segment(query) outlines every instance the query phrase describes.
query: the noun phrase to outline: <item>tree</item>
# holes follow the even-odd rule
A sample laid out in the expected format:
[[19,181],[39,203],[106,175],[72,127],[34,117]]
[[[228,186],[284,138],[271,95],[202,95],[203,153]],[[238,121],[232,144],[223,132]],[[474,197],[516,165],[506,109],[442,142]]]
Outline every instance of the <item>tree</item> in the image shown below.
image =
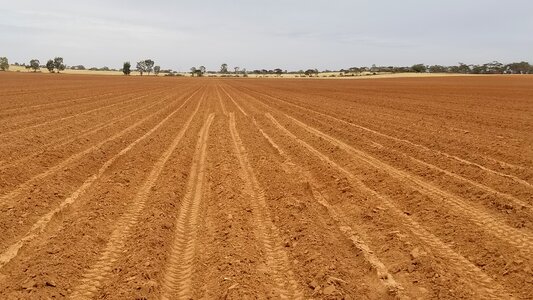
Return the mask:
[[153,71],[154,61],[150,59],[146,59],[145,62],[145,71],[149,74]]
[[54,67],[57,71],[58,73],[63,70],[65,69],[65,65],[63,63],[63,58],[61,57],[55,57],[53,61]]
[[283,72],[283,70],[279,68],[277,68],[273,70],[276,75],[281,76],[281,75]]
[[458,66],[454,66],[450,67],[452,73],[461,73],[466,74],[471,72],[471,67],[465,64],[460,62]]
[[0,70],[5,71],[9,69],[9,63],[7,57],[0,57]]
[[229,73],[228,72],[228,65],[225,63],[224,62],[221,66],[220,71],[220,73],[225,74]]
[[234,67],[235,74],[237,74],[240,68],[238,67]]
[[532,66],[527,62],[523,61],[521,62],[508,64],[505,67],[508,73],[517,74],[528,74],[533,72],[533,66]]
[[51,59],[49,59],[46,64],[46,67],[50,73],[53,73],[54,72],[55,64],[54,66],[54,61]]
[[447,72],[447,68],[443,66],[439,65],[433,65],[428,68],[428,69],[430,73],[445,73]]
[[198,67],[200,68],[193,67],[189,70],[191,70],[191,76],[195,76],[200,77],[206,72],[206,68],[203,66]]
[[30,67],[35,73],[38,69],[39,71],[40,65],[40,61],[37,59],[31,59],[29,65],[30,63]]
[[141,77],[146,70],[146,63],[144,60],[142,61],[137,62],[136,69],[136,70],[140,73]]
[[128,62],[124,62],[123,65],[123,69],[122,71],[124,75],[130,75],[131,71],[131,65],[129,61]]
[[161,67],[159,66],[155,66],[154,69],[154,74],[157,75],[160,73]]
[[494,62],[487,63],[483,65],[484,70],[485,68],[485,73],[494,74],[499,74],[503,73],[504,69],[504,65],[501,63],[497,61],[492,61]]
[[411,67],[411,68],[414,72],[419,73],[426,72],[426,68],[427,69],[425,65],[423,64],[416,64]]
[[141,75],[142,76],[145,72],[149,74],[152,72],[154,64],[154,61],[150,59],[145,59],[147,60],[142,60],[138,62],[137,63],[136,69]]
[[318,76],[318,72],[319,73],[317,69],[309,69],[305,71],[304,74],[308,76],[312,76],[314,73],[317,77]]

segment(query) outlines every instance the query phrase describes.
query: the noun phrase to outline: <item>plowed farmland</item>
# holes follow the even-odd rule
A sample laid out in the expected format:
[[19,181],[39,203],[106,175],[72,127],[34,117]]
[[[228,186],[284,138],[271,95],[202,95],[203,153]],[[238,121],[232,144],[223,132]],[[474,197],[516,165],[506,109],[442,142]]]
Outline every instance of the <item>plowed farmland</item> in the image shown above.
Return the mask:
[[0,299],[46,299],[51,298],[96,299],[419,299],[509,299],[532,299],[533,291],[533,76],[406,78],[367,80],[332,80],[117,77],[1,73],[0,84]]

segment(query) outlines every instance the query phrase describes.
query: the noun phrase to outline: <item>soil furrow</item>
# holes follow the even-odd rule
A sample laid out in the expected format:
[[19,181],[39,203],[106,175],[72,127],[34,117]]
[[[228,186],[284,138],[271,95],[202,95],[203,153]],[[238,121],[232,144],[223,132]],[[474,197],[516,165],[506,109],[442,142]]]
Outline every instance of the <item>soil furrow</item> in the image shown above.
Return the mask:
[[220,94],[220,86],[216,86],[216,90],[218,99],[224,115],[227,116],[228,114],[226,107],[226,105],[224,103]]
[[185,102],[172,113],[159,122],[156,126],[153,127],[142,136],[137,139],[108,160],[103,164],[96,174],[94,174],[87,178],[79,188],[73,192],[70,196],[64,199],[58,206],[41,217],[32,225],[30,230],[24,234],[24,236],[8,247],[5,251],[0,254],[0,269],[7,263],[17,255],[19,250],[26,244],[37,237],[37,236],[44,231],[47,225],[52,219],[55,216],[62,212],[67,207],[72,204],[85,194],[88,189],[113,165],[113,163],[126,154],[135,146],[148,138],[166,122],[192,99],[197,92],[195,92],[185,100]]
[[[60,170],[91,152],[97,150],[105,144],[110,142],[124,135],[153,117],[154,116],[166,110],[172,105],[170,104],[139,120],[125,129],[114,135],[88,148],[65,159],[43,172],[32,177],[19,185],[14,189],[0,196],[0,206],[9,206],[14,201],[16,196],[20,195],[23,191],[32,185],[32,183],[38,180],[43,179]],[[168,95],[166,99],[171,98]]]
[[349,178],[351,184],[355,186],[359,190],[381,200],[381,203],[386,206],[403,225],[408,228],[410,232],[423,241],[435,251],[436,255],[440,256],[452,264],[458,274],[470,279],[472,285],[476,286],[476,292],[486,298],[497,299],[508,296],[508,293],[504,292],[502,288],[483,272],[462,256],[458,254],[451,249],[439,239],[403,213],[395,206],[392,200],[368,187],[352,174],[304,141],[300,139],[280,124],[270,113],[265,114],[272,122],[278,128],[298,143],[325,162]]
[[[117,103],[112,103],[107,105],[101,106],[67,116],[58,118],[51,120],[49,120],[39,123],[9,131],[6,131],[0,134],[0,137],[3,137],[7,135],[12,135],[17,134],[21,131],[37,128],[44,126],[53,124],[67,120],[74,119],[79,117],[85,115],[100,111],[108,108],[126,104],[132,102],[148,97],[149,96],[139,96],[128,100],[116,102]],[[118,98],[122,96],[118,96]]]
[[518,248],[527,255],[533,254],[533,237],[524,232],[521,232],[507,225],[496,217],[488,213],[482,208],[475,207],[469,204],[464,200],[446,191],[440,189],[415,176],[393,167],[371,156],[348,145],[343,142],[320,131],[288,115],[287,117],[306,130],[326,140],[350,153],[354,157],[381,170],[385,170],[393,177],[402,182],[406,181],[416,186],[420,191],[437,198],[441,200],[465,215],[479,226],[497,237]]
[[170,146],[166,149],[152,168],[148,176],[132,201],[128,206],[126,211],[121,217],[115,225],[115,229],[111,235],[104,250],[101,254],[96,264],[86,271],[80,283],[73,291],[70,298],[79,299],[89,299],[93,297],[102,283],[111,272],[113,264],[116,262],[121,254],[127,240],[131,234],[131,230],[135,225],[147,199],[150,195],[150,190],[155,184],[165,164],[180,142],[197,112],[202,101],[200,100],[197,105],[195,111],[189,118],[185,126],[181,129],[173,140]]
[[248,116],[248,115],[242,108],[234,99],[221,85],[220,88],[225,94],[226,94],[239,110],[243,115]]
[[[271,221],[264,197],[264,192],[255,177],[254,172],[247,158],[246,150],[243,145],[236,128],[234,113],[230,113],[230,131],[234,144],[235,151],[238,157],[240,168],[243,178],[247,179],[245,182],[245,192],[250,195],[253,211],[253,215],[257,223],[257,234],[259,239],[262,243],[264,248],[267,263],[270,273],[276,285],[280,298],[303,299],[303,294],[294,278],[286,253],[282,249],[280,240],[277,232],[278,230]],[[241,112],[247,116],[246,112]]]
[[125,114],[107,121],[103,123],[87,128],[79,133],[73,136],[69,135],[61,137],[57,140],[54,140],[44,145],[40,146],[39,150],[31,152],[29,155],[16,159],[10,159],[8,164],[0,164],[0,170],[6,169],[11,166],[25,162],[41,154],[45,151],[49,151],[63,147],[67,145],[106,128],[114,125],[119,122],[128,118],[141,111],[148,110],[166,100],[164,98],[159,101],[153,102],[148,103],[139,107],[137,106],[132,110],[129,111]]
[[289,101],[278,98],[254,90],[246,89],[249,91],[277,101],[281,101],[292,106],[327,118],[341,123],[382,137],[402,143],[433,153],[452,159],[467,165],[474,166],[483,171],[512,180],[526,187],[533,188],[533,185],[526,181],[515,176],[494,170],[479,164],[454,155],[413,142],[409,140],[393,136],[347,121],[331,115],[296,104]]
[[[354,245],[358,249],[362,252],[365,258],[373,267],[376,271],[379,281],[387,288],[388,292],[404,299],[406,296],[402,295],[402,290],[404,289],[394,278],[389,272],[388,269],[380,260],[369,247],[344,220],[346,219],[342,212],[330,205],[328,201],[318,190],[316,181],[308,172],[304,171],[301,167],[294,163],[291,159],[273,140],[270,136],[262,130],[254,119],[254,122],[263,136],[277,151],[280,156],[282,156],[292,173],[297,173],[297,176],[303,177],[303,180],[309,183],[309,187],[313,196],[319,204],[325,207],[329,214],[338,224],[339,230],[345,234],[346,238],[350,240]],[[268,115],[274,123],[276,125],[286,133],[287,133],[281,125],[270,115]],[[290,135],[292,138],[297,139],[295,135]]]
[[161,299],[191,299],[193,295],[192,286],[192,275],[195,268],[193,261],[196,250],[197,226],[199,214],[199,210],[203,196],[204,184],[205,178],[207,141],[209,134],[209,129],[214,118],[214,113],[210,114],[200,132],[192,164],[185,195],[181,202],[180,212],[177,217],[174,240],[170,252],[162,285],[162,294]]

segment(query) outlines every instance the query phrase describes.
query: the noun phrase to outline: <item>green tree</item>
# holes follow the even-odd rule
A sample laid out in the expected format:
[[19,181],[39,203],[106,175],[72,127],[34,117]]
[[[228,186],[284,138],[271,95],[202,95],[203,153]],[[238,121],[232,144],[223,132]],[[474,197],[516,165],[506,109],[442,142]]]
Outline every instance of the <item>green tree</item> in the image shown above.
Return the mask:
[[494,62],[487,63],[483,65],[483,69],[484,68],[486,73],[493,74],[502,74],[505,68],[503,64],[497,61],[492,61]]
[[31,60],[30,61],[30,68],[35,72],[40,69],[40,61],[37,59],[33,59]]
[[238,67],[234,67],[235,74],[237,74],[240,68]]
[[161,67],[159,66],[155,66],[154,69],[154,74],[157,75],[160,73]]
[[428,69],[430,73],[445,73],[447,72],[447,68],[443,66],[439,65],[433,65],[428,68]]
[[131,71],[131,64],[128,60],[128,62],[124,62],[123,65],[123,70],[122,70],[125,76],[126,75],[130,75]]
[[320,72],[316,69],[309,69],[305,71],[304,74],[311,77],[314,75],[316,75],[318,78],[318,73]]
[[202,75],[206,73],[206,69],[205,66],[201,66],[199,67],[200,75],[200,76],[204,76]]
[[220,73],[225,74],[229,73],[228,72],[228,65],[225,63],[224,62],[221,66],[220,71]]
[[471,72],[471,67],[468,65],[460,62],[458,66],[454,66],[452,67],[453,73],[461,73],[466,74]]
[[197,71],[199,71],[195,68],[197,67],[192,67],[190,68],[191,74],[191,75],[193,78],[196,74],[197,76]]
[[505,66],[509,73],[516,74],[526,74],[533,73],[533,66],[528,63],[529,62],[521,61],[523,62],[513,63],[509,64]]
[[7,58],[8,57],[0,57],[0,70],[5,71],[9,69],[9,62]]
[[416,64],[411,67],[411,68],[414,72],[419,73],[426,72],[426,68],[427,69],[425,65],[423,64]]
[[63,63],[63,58],[61,57],[55,57],[53,61],[54,65],[54,68],[57,69],[57,72],[63,71],[65,69],[65,65]]
[[149,75],[153,70],[153,68],[155,63],[154,61],[150,59],[146,59],[145,62],[145,70]]
[[142,60],[142,61],[137,62],[136,69],[140,74],[142,76],[145,71],[146,73],[146,61]]
[[49,59],[46,64],[46,67],[50,73],[53,73],[54,72],[55,64],[54,66],[54,61],[51,59]]

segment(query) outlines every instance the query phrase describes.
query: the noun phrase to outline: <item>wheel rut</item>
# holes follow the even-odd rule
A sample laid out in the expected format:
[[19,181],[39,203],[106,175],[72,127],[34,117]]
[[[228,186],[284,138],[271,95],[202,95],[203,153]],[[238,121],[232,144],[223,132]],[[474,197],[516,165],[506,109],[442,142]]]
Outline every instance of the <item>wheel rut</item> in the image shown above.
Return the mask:
[[224,115],[227,116],[228,114],[228,110],[227,112],[226,106],[223,102],[222,98],[220,94],[220,86],[217,86],[216,89],[218,99],[222,109]]
[[[139,120],[125,129],[114,135],[84,150],[69,157],[52,167],[41,173],[36,175],[19,185],[13,190],[1,196],[0,197],[0,207],[10,205],[15,200],[14,198],[19,195],[36,181],[47,177],[59,171],[70,164],[80,159],[86,155],[96,150],[97,150],[105,144],[117,139],[136,128],[154,116],[162,112],[173,104],[169,104],[153,113]],[[171,97],[165,97],[165,99],[169,99]]]
[[[0,138],[7,135],[11,135],[22,131],[30,129],[37,128],[48,125],[67,120],[79,117],[80,116],[85,115],[99,111],[104,109],[121,105],[136,101],[145,98],[149,97],[149,95],[145,95],[143,96],[135,97],[131,99],[125,101],[121,101],[101,106],[85,111],[64,117],[62,117],[55,119],[36,124],[16,129],[11,131],[5,132],[0,134]],[[120,98],[121,96],[116,97]]]
[[226,94],[239,110],[243,115],[248,116],[248,115],[243,109],[235,100],[221,85],[220,89]]
[[[7,248],[4,252],[0,253],[0,269],[15,257],[16,257],[21,248],[35,238],[45,230],[47,225],[52,219],[56,215],[75,202],[87,192],[93,185],[113,164],[113,163],[126,154],[138,144],[149,137],[173,116],[178,112],[193,98],[196,93],[195,92],[185,100],[186,101],[173,112],[162,120],[155,126],[148,131],[142,136],[131,143],[114,156],[104,163],[98,172],[88,177],[78,189],[73,192],[70,196],[66,198],[55,208],[39,218],[25,235]],[[198,106],[195,112],[198,110]]]
[[209,130],[215,116],[212,112],[206,120],[200,132],[186,189],[186,194],[182,200],[179,212],[177,217],[174,240],[171,246],[170,253],[162,282],[162,294],[161,299],[191,299],[193,296],[192,281],[192,276],[195,270],[194,261],[196,250],[197,228],[200,207],[202,200],[205,181],[207,146],[207,142],[209,134]]
[[57,149],[91,134],[95,133],[101,130],[109,127],[121,121],[126,119],[134,114],[143,110],[148,110],[153,107],[163,102],[164,99],[153,103],[149,103],[140,107],[134,109],[128,112],[124,115],[119,117],[97,125],[87,129],[72,137],[70,136],[63,137],[58,140],[53,141],[42,146],[41,146],[39,150],[32,153],[19,159],[11,160],[5,164],[0,164],[0,170],[2,170],[19,163],[24,162],[32,158],[37,156],[43,152],[42,148],[43,149]]
[[454,251],[438,238],[426,230],[419,224],[399,210],[391,199],[377,192],[366,186],[361,180],[320,152],[306,142],[300,139],[278,122],[270,113],[266,113],[266,117],[281,131],[290,137],[296,142],[318,157],[322,161],[336,169],[346,177],[354,187],[375,198],[381,200],[382,205],[386,206],[401,223],[405,227],[415,236],[422,241],[432,249],[436,255],[442,258],[450,263],[459,275],[468,278],[475,289],[483,297],[489,299],[497,299],[508,298],[509,294],[500,285],[496,283],[487,275],[465,258]]
[[272,223],[266,202],[264,190],[260,186],[256,178],[252,167],[247,157],[246,150],[239,136],[236,126],[235,117],[234,113],[229,113],[229,120],[230,133],[234,144],[234,149],[239,161],[240,171],[245,182],[244,191],[250,196],[253,217],[256,223],[257,236],[262,245],[265,252],[265,257],[269,272],[276,286],[277,292],[280,298],[287,299],[303,299],[303,293],[295,279],[289,263],[287,253],[283,250],[277,227]]
[[[388,269],[374,253],[364,240],[359,237],[355,230],[344,221],[346,218],[343,213],[331,205],[325,197],[318,190],[316,181],[310,174],[294,163],[286,152],[282,150],[280,146],[276,144],[272,138],[261,128],[254,119],[254,123],[265,138],[284,160],[287,165],[290,165],[290,169],[304,179],[304,181],[309,183],[309,187],[315,200],[321,205],[325,207],[331,217],[338,224],[338,228],[353,245],[362,252],[365,258],[375,270],[380,283],[387,288],[388,292],[402,299],[407,299],[408,297],[402,293],[404,289],[401,284],[396,281]],[[294,135],[290,137],[296,138]]]
[[355,158],[368,164],[378,169],[387,171],[388,174],[401,182],[407,182],[415,188],[424,193],[440,200],[447,204],[456,211],[466,216],[481,228],[522,251],[526,255],[533,255],[533,238],[528,234],[519,231],[507,225],[503,221],[487,212],[481,208],[475,207],[464,200],[448,192],[438,188],[416,176],[395,168],[379,160],[374,157],[352,147],[343,142],[320,131],[290,116],[285,115],[296,124],[302,128],[318,137],[322,138],[344,150]]
[[189,118],[168,147],[152,168],[148,176],[145,181],[139,189],[135,197],[129,205],[126,211],[117,222],[114,229],[106,246],[95,264],[85,272],[79,284],[73,291],[70,298],[77,299],[89,299],[94,297],[102,283],[111,273],[114,264],[119,258],[124,249],[127,240],[131,234],[132,229],[138,221],[139,216],[144,207],[146,200],[150,195],[150,191],[156,182],[165,164],[177,147],[199,109],[202,101],[199,101],[194,112]]
[[255,93],[274,100],[279,101],[298,108],[344,124],[379,136],[415,147],[431,153],[435,153],[450,159],[455,160],[464,164],[476,167],[481,170],[502,177],[512,180],[528,188],[533,189],[533,185],[526,181],[515,176],[497,171],[476,163],[454,155],[413,142],[409,140],[392,136],[364,126],[360,125],[335,117],[325,113],[321,112],[299,105],[273,96],[248,89],[248,88],[243,87],[252,93]]

